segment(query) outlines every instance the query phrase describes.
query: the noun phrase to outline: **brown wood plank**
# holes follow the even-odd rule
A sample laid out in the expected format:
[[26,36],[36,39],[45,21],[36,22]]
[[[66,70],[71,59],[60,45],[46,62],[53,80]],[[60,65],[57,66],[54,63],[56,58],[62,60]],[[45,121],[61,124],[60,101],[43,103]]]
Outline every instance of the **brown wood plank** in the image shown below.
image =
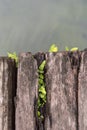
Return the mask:
[[14,61],[10,60],[12,59],[4,58],[0,58],[0,130],[14,130],[14,109],[13,111],[14,107],[13,99],[15,95],[16,94],[12,91],[15,91],[15,79],[16,79],[15,77],[16,69]]
[[46,58],[47,62],[46,69],[47,71],[46,76],[46,80],[47,98],[46,110],[45,125],[45,130],[78,130],[78,123],[77,118],[78,114],[77,109],[77,86],[78,88],[77,81],[77,71],[79,60],[78,62],[79,57],[78,53],[72,54],[72,55],[67,52],[58,53],[47,53]]
[[79,130],[87,130],[87,51],[83,51],[85,52],[82,52],[81,58],[81,62],[79,75],[78,80],[79,81],[78,84],[79,82],[78,89],[78,108],[79,112],[78,110],[79,114],[79,119],[78,117],[79,121]]
[[38,69],[37,65],[37,61],[34,58],[31,53],[24,53],[20,54],[19,58],[18,75],[17,91],[16,112],[16,130],[34,130],[38,129],[36,127],[36,109],[35,107],[38,96],[38,76],[37,69],[38,71],[37,67]]

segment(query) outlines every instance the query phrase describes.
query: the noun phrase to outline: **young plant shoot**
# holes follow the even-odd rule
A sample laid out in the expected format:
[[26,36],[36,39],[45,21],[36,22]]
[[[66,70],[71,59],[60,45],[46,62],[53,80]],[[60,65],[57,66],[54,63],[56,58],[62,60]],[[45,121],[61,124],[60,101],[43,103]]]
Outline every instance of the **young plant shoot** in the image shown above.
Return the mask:
[[9,58],[13,59],[14,61],[15,59],[16,67],[18,67],[18,57],[16,53],[15,52],[11,53],[8,52],[7,54]]
[[65,51],[69,51],[73,52],[79,50],[78,47],[76,47],[69,49],[66,45],[65,50]]
[[[44,69],[45,71],[46,60],[44,60],[39,67],[38,74],[39,72],[39,81],[38,79],[39,84],[39,88],[38,101],[38,112],[37,113],[39,118],[41,119],[45,118],[44,117],[41,113],[40,111],[43,106],[45,105],[46,101],[46,87],[44,79],[45,75],[44,77],[45,74]],[[51,46],[49,50],[49,52],[57,52],[58,51],[58,47],[54,44],[52,45]]]

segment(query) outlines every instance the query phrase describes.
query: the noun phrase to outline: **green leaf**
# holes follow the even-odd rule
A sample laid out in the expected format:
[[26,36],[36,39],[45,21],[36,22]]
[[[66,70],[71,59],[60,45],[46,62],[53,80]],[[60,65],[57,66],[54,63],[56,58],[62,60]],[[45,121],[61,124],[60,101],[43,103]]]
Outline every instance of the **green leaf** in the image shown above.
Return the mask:
[[39,70],[43,71],[45,67],[46,63],[46,60],[44,60],[39,67]]
[[42,85],[39,89],[39,93],[40,92],[45,95],[46,95],[46,91],[44,87]]
[[39,78],[38,83],[39,81],[39,85],[44,84],[44,81],[43,80]]
[[58,52],[58,47],[54,44],[53,43],[50,47],[49,52]]
[[40,114],[42,113],[39,111],[37,111],[37,116],[38,114],[39,119],[44,119],[44,116]]
[[9,58],[13,59],[14,61],[15,59],[16,65],[17,67],[18,65],[18,57],[16,53],[15,52],[11,53],[8,52],[7,54]]
[[37,105],[38,103],[38,110],[40,108],[42,104],[41,105],[40,96],[38,99]]
[[77,51],[79,49],[76,47],[72,48],[71,47],[70,51]]
[[44,71],[38,69],[38,73],[43,74],[44,74]]
[[38,117],[42,116],[41,115],[40,111],[37,111],[37,112]]
[[44,119],[44,116],[42,115],[39,117],[42,119]]
[[69,49],[66,45],[65,50],[65,51],[69,51]]
[[39,97],[42,99],[44,99],[44,94],[40,93],[39,92]]
[[40,74],[39,77],[40,79],[44,79],[44,75]]

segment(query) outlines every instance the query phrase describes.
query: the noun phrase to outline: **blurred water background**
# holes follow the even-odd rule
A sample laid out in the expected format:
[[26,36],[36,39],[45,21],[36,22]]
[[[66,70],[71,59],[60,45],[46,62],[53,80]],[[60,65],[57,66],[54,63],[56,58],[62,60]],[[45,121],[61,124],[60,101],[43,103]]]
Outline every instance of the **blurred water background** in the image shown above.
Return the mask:
[[52,43],[57,43],[55,44],[59,46],[60,50],[64,50],[65,46],[69,46],[70,48],[76,46],[78,46],[81,50],[87,47],[87,0],[0,0],[0,55],[7,55],[7,51],[12,52],[16,51],[17,53],[30,51],[31,52],[35,53],[38,51],[47,51],[49,47]]

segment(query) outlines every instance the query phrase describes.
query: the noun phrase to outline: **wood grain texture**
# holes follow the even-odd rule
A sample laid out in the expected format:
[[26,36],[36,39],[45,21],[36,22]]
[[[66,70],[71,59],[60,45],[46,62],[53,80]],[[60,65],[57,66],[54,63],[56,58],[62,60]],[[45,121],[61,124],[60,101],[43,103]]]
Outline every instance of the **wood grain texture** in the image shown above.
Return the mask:
[[87,130],[87,49],[86,51],[82,52],[81,58],[81,62],[79,75],[78,80],[79,81],[78,84],[79,82],[78,87],[78,107],[79,119],[78,117],[79,121],[79,130]]
[[18,75],[17,91],[16,110],[16,130],[37,130],[36,123],[36,107],[35,107],[38,96],[38,74],[37,72],[38,68],[37,70],[38,66],[37,68],[37,62],[34,58],[31,53],[23,53],[21,54],[20,54],[19,58]]
[[69,54],[68,52],[64,52],[60,53],[47,53],[46,56],[47,63],[46,68],[47,72],[46,74],[47,98],[46,108],[45,123],[44,129],[47,130],[78,130],[78,123],[77,119],[78,115],[77,108],[77,86],[78,88],[77,79],[77,70],[79,62],[79,54],[77,53],[74,54],[74,53]]
[[13,99],[15,95],[15,77],[16,69],[14,61],[10,60],[12,59],[4,58],[0,58],[0,130],[14,130],[14,121],[15,123],[14,116],[14,105],[13,100],[15,99]]

